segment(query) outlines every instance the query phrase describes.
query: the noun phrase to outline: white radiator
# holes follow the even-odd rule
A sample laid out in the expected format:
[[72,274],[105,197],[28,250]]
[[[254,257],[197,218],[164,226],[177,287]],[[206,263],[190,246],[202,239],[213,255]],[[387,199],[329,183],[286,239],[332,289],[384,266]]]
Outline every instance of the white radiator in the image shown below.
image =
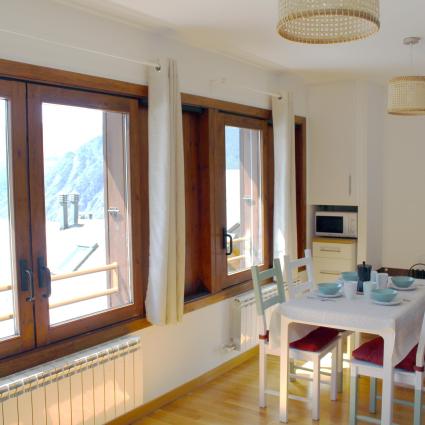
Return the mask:
[[124,337],[42,365],[1,379],[0,384],[0,425],[94,425],[103,424],[133,409],[142,403],[142,371],[140,341],[140,337]]
[[[259,329],[257,315],[255,296],[253,291],[249,291],[236,297],[231,303],[231,336],[232,346],[237,350],[243,352],[253,347],[258,344]],[[264,295],[264,299],[267,299],[277,295],[277,289],[275,284],[263,285],[262,290]],[[270,309],[266,312],[267,324],[270,320]]]

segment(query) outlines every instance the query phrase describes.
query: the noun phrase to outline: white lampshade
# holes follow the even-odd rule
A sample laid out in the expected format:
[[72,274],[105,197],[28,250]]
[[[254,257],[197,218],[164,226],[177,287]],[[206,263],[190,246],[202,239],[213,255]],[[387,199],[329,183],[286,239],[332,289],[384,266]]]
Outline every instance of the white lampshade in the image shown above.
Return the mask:
[[388,113],[396,115],[421,115],[425,114],[425,76],[403,76],[401,77],[397,77],[390,80],[388,90]]
[[365,38],[378,31],[380,26],[379,15],[379,0],[279,0],[279,20],[277,26],[278,33],[283,37],[292,41],[315,44],[326,44],[346,42]]

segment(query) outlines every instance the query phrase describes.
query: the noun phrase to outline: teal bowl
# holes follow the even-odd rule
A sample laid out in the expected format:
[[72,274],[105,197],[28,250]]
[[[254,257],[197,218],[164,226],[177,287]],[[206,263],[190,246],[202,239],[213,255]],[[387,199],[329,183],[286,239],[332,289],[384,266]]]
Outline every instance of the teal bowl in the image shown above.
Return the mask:
[[393,301],[397,294],[397,291],[393,289],[388,288],[384,288],[382,289],[373,289],[371,292],[371,299],[379,302],[389,302]]
[[407,276],[393,276],[395,277],[391,277],[392,282],[394,286],[401,288],[409,288],[415,281],[415,279],[411,277]]
[[341,275],[343,280],[346,281],[358,281],[358,276],[357,272],[342,272]]
[[339,292],[342,287],[342,283],[320,283],[317,285],[320,293],[324,295],[335,295]]

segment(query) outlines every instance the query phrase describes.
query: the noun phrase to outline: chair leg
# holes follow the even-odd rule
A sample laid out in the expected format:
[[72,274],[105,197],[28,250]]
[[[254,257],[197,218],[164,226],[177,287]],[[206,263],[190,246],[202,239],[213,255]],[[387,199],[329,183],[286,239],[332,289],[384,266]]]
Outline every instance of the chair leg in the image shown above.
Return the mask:
[[264,341],[260,341],[259,346],[259,406],[263,408],[266,407],[266,396],[265,392],[266,388],[267,368],[267,356]]
[[377,379],[373,377],[370,377],[370,388],[369,407],[369,412],[375,414],[376,412],[376,408],[377,388]]
[[337,394],[339,378],[338,369],[338,354],[339,350],[337,345],[332,351],[331,377],[330,388],[330,397],[331,401],[336,401],[337,399]]
[[344,339],[340,338],[338,343],[337,352],[338,350],[337,358],[338,378],[338,392],[342,394],[343,388],[343,340]]
[[290,359],[290,377],[289,381],[291,382],[295,382],[296,380],[296,378],[291,375],[294,375],[296,372],[295,363],[294,359]]
[[349,425],[357,425],[357,407],[358,379],[357,372],[355,368],[351,368],[351,372],[350,393],[350,412]]
[[320,418],[320,358],[317,356],[315,356],[313,362],[313,370],[312,403],[312,419],[318,421]]

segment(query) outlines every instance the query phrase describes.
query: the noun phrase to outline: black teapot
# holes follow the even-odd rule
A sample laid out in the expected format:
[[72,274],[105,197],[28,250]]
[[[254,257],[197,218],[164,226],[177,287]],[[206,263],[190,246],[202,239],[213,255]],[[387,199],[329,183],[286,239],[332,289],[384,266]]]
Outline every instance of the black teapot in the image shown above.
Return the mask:
[[371,276],[372,266],[363,261],[363,263],[358,265],[357,267],[358,279],[357,292],[362,293],[363,293],[363,283],[367,281],[370,281]]

